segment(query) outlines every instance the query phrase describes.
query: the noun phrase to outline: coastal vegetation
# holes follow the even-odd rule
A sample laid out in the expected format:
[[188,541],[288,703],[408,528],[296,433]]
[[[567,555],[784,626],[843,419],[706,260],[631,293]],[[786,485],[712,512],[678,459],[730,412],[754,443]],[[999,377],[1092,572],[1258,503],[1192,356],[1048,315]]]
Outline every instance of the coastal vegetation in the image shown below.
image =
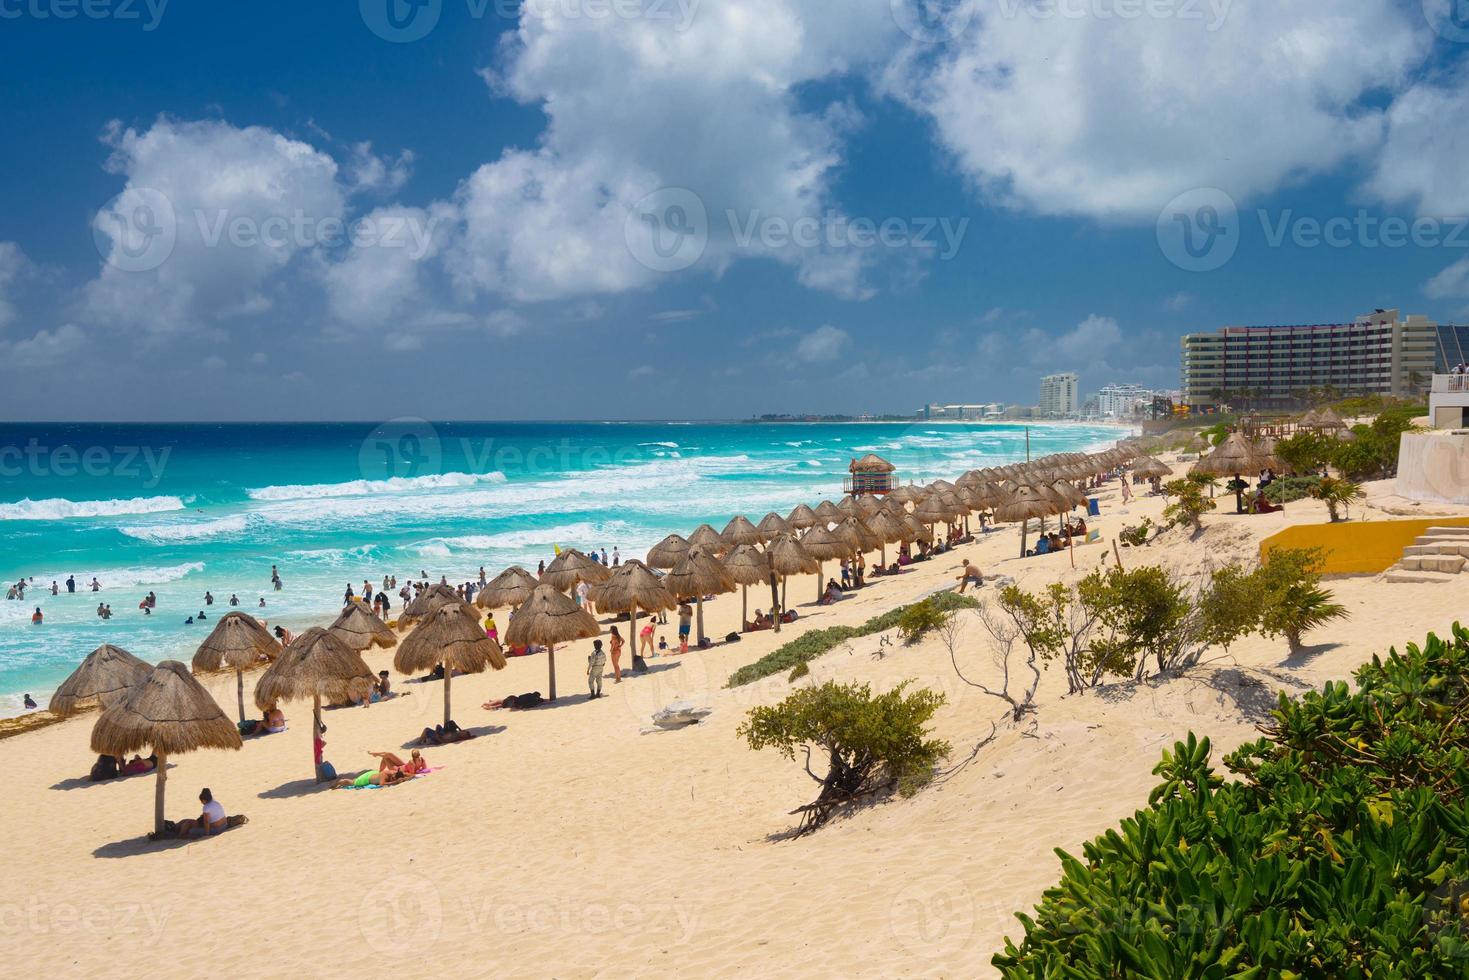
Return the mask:
[[1359,668],[1354,692],[1345,682],[1331,682],[1295,701],[1282,695],[1263,736],[1223,758],[1235,779],[1227,781],[1211,766],[1211,743],[1190,733],[1152,770],[1160,779],[1143,810],[1084,846],[1081,859],[1060,850],[1063,878],[1045,893],[1034,914],[1018,914],[1025,933],[991,960],[1005,977],[1285,977],[1460,977],[1469,958],[1469,782],[1469,632],[1456,624],[1448,641],[1435,636]]
[[[910,622],[916,624],[919,618],[929,620],[930,610],[940,613],[960,608],[976,608],[978,600],[951,592],[940,592],[918,603],[898,607],[854,627],[838,626],[809,631],[777,648],[760,659],[737,670],[730,676],[726,686],[731,688],[741,686],[775,674],[786,673],[831,651],[844,642],[902,627],[904,616],[910,615]],[[921,614],[908,614],[911,605],[929,604]]]
[[[791,762],[802,751],[805,771],[820,786],[816,799],[792,812],[801,816],[796,836],[817,830],[844,807],[894,791],[909,797],[933,779],[935,766],[950,753],[950,743],[929,737],[928,724],[936,710],[946,702],[944,696],[924,688],[909,692],[908,681],[875,696],[868,684],[840,684],[830,681],[819,686],[797,689],[778,704],[753,708],[736,733],[755,750],[774,748]],[[826,773],[820,774],[812,768],[813,755],[825,759]]]

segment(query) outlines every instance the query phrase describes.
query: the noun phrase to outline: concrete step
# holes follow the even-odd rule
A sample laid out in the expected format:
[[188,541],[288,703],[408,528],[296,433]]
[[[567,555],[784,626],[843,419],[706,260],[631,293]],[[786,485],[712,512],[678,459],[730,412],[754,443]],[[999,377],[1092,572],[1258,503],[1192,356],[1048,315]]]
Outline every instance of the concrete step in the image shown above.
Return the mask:
[[1419,543],[1405,547],[1403,552],[1404,556],[1417,555],[1458,555],[1469,557],[1469,539],[1463,542],[1455,541],[1426,541],[1419,539]]
[[1459,576],[1429,571],[1412,571],[1406,570],[1394,571],[1390,570],[1383,575],[1384,582],[1406,584],[1415,583],[1444,583],[1455,581]]
[[1446,526],[1428,527],[1425,534],[1434,537],[1441,537],[1456,536],[1469,538],[1469,527]]

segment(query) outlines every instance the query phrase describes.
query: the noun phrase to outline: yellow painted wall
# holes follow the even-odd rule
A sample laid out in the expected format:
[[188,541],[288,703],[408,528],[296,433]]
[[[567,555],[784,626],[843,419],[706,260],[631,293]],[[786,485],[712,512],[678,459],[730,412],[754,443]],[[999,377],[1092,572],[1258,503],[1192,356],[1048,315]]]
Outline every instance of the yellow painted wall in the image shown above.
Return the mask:
[[1275,548],[1322,548],[1327,552],[1324,570],[1325,574],[1370,574],[1384,571],[1401,558],[1403,550],[1430,527],[1469,527],[1469,518],[1440,517],[1428,519],[1310,524],[1290,526],[1262,541],[1260,547],[1262,560],[1267,559],[1269,551]]

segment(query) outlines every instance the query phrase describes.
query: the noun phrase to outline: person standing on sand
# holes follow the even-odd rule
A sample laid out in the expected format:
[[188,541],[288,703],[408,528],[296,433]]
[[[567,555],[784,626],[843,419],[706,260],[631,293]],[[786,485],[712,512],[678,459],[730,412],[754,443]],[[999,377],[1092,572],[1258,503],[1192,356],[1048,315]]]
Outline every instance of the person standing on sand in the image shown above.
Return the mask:
[[588,672],[589,694],[591,698],[600,698],[602,694],[602,675],[605,668],[606,656],[602,648],[602,642],[599,638],[593,642],[593,650],[588,659]]
[[648,621],[639,631],[639,653],[650,657],[654,656],[654,638],[655,628],[652,622]]
[[610,638],[610,656],[613,669],[615,683],[621,683],[620,661],[624,642],[619,631],[615,625],[609,628]]
[[619,548],[615,545],[612,554],[612,568],[620,567],[621,560]]
[[677,611],[679,619],[678,633],[680,645],[680,653],[688,653],[688,643],[692,624],[693,610],[687,601],[681,601]]

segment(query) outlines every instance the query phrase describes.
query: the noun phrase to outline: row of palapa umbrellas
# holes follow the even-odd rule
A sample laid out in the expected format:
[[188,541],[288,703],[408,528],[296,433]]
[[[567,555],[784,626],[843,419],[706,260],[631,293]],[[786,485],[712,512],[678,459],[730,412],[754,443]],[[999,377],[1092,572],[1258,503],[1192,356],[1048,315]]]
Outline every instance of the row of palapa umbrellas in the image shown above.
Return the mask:
[[[555,644],[601,635],[596,619],[566,594],[584,581],[599,612],[631,615],[630,641],[636,638],[638,614],[672,610],[688,595],[698,604],[698,637],[703,638],[703,596],[744,590],[744,616],[747,620],[749,585],[770,583],[773,613],[784,606],[784,584],[789,575],[816,574],[820,597],[822,563],[880,550],[884,564],[887,545],[932,540],[935,524],[954,526],[972,513],[1022,525],[1022,554],[1028,521],[1065,512],[1086,502],[1074,483],[1111,470],[1141,454],[1126,440],[1107,452],[1055,454],[1027,463],[969,472],[955,480],[900,487],[883,497],[845,497],[840,504],[800,505],[785,517],[771,512],[756,525],[738,515],[720,532],[703,524],[687,538],[672,534],[649,550],[646,562],[631,559],[613,570],[571,548],[559,554],[538,579],[517,565],[505,570],[478,593],[475,604],[483,608],[514,607],[504,638],[512,646],[546,646],[551,700],[555,698]],[[193,674],[234,669],[240,720],[245,722],[244,671],[269,661],[254,690],[255,705],[263,710],[285,702],[309,700],[313,703],[312,746],[321,733],[321,705],[366,700],[375,678],[361,654],[372,646],[397,647],[393,667],[404,675],[443,667],[445,724],[449,722],[453,673],[475,673],[507,665],[499,643],[486,635],[476,610],[449,587],[435,584],[406,605],[397,626],[413,628],[400,642],[393,630],[361,602],[350,602],[330,628],[311,627],[283,648],[253,616],[235,610],[223,616],[196,652],[191,670],[175,660],[153,666],[111,644],[95,649],[59,688],[48,707],[63,717],[95,702],[103,708],[90,737],[94,752],[122,756],[147,750],[156,757],[155,832],[162,833],[168,757],[203,748],[241,749],[241,733]],[[1145,458],[1133,468],[1144,476],[1164,464]]]

